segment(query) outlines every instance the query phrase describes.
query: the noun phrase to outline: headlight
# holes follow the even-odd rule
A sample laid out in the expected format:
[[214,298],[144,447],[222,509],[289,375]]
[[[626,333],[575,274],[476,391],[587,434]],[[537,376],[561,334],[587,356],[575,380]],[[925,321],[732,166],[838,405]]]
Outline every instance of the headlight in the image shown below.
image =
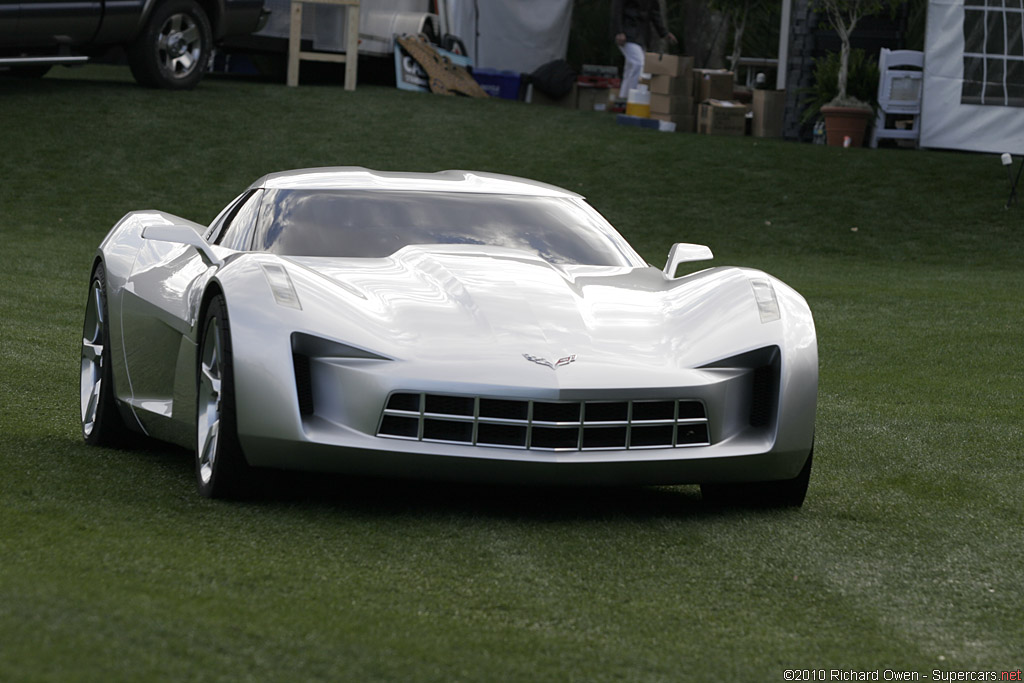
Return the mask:
[[750,280],[762,324],[779,320],[781,316],[777,297],[773,287],[770,281],[762,278]]
[[283,306],[301,310],[301,305],[295,289],[285,268],[279,264],[267,263],[260,263],[262,269],[277,303]]

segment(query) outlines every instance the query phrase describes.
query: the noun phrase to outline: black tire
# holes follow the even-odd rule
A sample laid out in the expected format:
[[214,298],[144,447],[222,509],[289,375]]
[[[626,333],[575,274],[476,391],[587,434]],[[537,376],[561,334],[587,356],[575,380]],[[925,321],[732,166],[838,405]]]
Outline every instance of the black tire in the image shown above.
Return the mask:
[[133,76],[140,85],[169,89],[182,90],[194,88],[202,78],[210,58],[213,44],[210,22],[205,12],[195,0],[169,0],[161,3],[154,9],[137,39],[128,49],[128,60]]
[[81,424],[84,441],[89,445],[102,446],[116,446],[124,440],[128,431],[120,415],[116,402],[111,357],[109,324],[104,266],[100,264],[95,267],[90,283],[83,330],[80,392]]
[[197,405],[195,470],[199,493],[206,498],[237,498],[249,493],[251,474],[238,440],[230,327],[225,302],[222,295],[216,295],[210,302],[205,315],[200,339],[197,369]]
[[701,484],[702,499],[708,504],[718,506],[755,507],[801,507],[805,499],[812,467],[813,455],[813,445],[801,472],[794,478],[789,480],[727,484]]

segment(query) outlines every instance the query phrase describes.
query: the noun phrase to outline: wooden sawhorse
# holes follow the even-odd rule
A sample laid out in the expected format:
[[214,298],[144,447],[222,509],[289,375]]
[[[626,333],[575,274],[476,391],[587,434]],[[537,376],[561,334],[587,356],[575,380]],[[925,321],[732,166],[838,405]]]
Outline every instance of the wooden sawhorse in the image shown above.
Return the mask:
[[[360,0],[291,0],[291,16],[288,57],[287,85],[294,87],[298,85],[300,60],[345,63],[345,71],[344,90],[354,91],[356,87],[358,56]],[[328,52],[301,51],[303,4],[316,4],[342,6],[346,8],[346,50],[344,54]]]

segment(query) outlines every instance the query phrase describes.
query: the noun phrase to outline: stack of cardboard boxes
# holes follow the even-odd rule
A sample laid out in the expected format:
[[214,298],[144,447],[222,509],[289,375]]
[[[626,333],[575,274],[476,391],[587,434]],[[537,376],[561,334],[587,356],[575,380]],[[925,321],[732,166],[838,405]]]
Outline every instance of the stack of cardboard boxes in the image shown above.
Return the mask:
[[651,74],[650,88],[650,102],[651,118],[676,123],[676,131],[690,132],[694,130],[693,83],[693,57],[677,56],[655,53],[646,53],[644,72]]
[[745,134],[747,108],[741,103],[733,101],[733,73],[725,70],[697,69],[695,73],[695,99],[698,103],[697,120],[697,133],[712,135],[734,135],[741,136]]
[[[752,135],[759,137],[781,137],[783,116],[785,109],[785,91],[753,90],[753,104],[748,105],[734,100],[734,72],[721,69],[694,69],[692,57],[653,53],[645,53],[644,71],[649,74],[650,118],[675,124],[675,131],[717,135],[742,136],[746,134],[748,113],[752,113]],[[581,76],[580,107],[603,109],[607,99],[607,90],[592,99],[584,100]],[[642,121],[632,121],[633,125],[641,125]],[[591,67],[613,69],[615,67]],[[596,107],[594,101],[601,101]]]
[[677,131],[691,132],[695,130],[699,133],[719,135],[743,135],[745,131],[745,118],[747,109],[741,104],[732,101],[733,91],[733,73],[725,70],[693,69],[693,57],[646,53],[644,71],[651,74],[650,87],[650,105],[652,118],[675,123]]

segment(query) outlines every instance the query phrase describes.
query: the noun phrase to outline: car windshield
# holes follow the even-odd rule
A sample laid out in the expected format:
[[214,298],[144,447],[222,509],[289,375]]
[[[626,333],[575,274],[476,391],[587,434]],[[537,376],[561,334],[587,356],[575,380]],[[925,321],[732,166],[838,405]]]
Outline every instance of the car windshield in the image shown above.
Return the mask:
[[433,192],[325,190],[268,190],[260,211],[253,249],[282,255],[384,258],[409,245],[481,245],[511,248],[531,252],[554,264],[617,266],[641,266],[644,262],[602,216],[578,198]]

